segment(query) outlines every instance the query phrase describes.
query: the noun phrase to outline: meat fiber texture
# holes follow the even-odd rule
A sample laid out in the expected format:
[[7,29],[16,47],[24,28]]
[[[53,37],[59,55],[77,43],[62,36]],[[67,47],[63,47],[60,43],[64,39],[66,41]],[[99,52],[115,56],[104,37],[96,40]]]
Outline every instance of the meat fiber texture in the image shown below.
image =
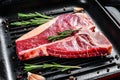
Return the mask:
[[[105,56],[111,53],[112,47],[112,45],[106,37],[100,32],[96,32],[94,31],[95,27],[95,25],[91,18],[85,13],[66,13],[68,14],[64,14],[60,15],[46,23],[40,26],[25,34],[16,40],[16,51],[18,56],[20,60],[26,60],[37,57],[48,56],[52,56],[62,58],[86,58],[100,56]],[[46,39],[50,36],[58,35],[57,34],[57,32],[61,32],[67,30],[74,30],[78,29],[81,28],[80,31],[72,36],[64,38],[65,39],[54,41],[55,42],[50,42]]]

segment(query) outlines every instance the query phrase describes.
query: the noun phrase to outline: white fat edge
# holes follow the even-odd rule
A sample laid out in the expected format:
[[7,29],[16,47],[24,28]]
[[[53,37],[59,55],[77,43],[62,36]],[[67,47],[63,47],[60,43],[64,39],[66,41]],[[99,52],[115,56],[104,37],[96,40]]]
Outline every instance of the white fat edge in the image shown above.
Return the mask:
[[[28,39],[34,37],[39,34],[51,26],[46,26],[47,25],[52,25],[54,22],[55,21],[59,18],[57,17],[41,25],[27,33],[22,36],[15,41],[17,42],[18,41]],[[39,29],[37,28],[41,28],[42,30],[37,34],[32,36],[30,35],[32,31]],[[44,28],[42,28],[42,27],[43,27]],[[23,38],[24,39],[22,39],[22,38]],[[44,26],[44,25],[45,25],[45,26]]]
[[41,47],[41,49],[44,55],[48,56],[49,55],[47,51],[46,52],[46,47],[44,46],[45,47]]

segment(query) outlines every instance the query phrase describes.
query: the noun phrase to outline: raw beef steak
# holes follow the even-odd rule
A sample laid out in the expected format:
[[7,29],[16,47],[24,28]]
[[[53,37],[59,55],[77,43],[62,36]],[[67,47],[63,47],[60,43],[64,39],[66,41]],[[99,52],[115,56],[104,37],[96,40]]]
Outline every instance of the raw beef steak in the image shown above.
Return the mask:
[[[93,22],[87,14],[83,13],[67,13],[69,14],[64,14],[60,15],[46,23],[38,27],[24,35],[16,40],[16,50],[18,54],[18,57],[22,60],[26,60],[32,58],[34,58],[40,56],[52,56],[64,58],[82,58],[98,56],[106,55],[110,53],[111,51],[112,46],[110,42],[105,38],[103,34],[99,32],[94,32],[94,30],[95,26]],[[71,30],[80,29],[78,28],[82,28],[78,33],[70,37],[68,37],[64,39],[53,42],[50,42],[46,39],[50,36],[56,35],[58,33],[56,32],[61,32],[67,30]]]

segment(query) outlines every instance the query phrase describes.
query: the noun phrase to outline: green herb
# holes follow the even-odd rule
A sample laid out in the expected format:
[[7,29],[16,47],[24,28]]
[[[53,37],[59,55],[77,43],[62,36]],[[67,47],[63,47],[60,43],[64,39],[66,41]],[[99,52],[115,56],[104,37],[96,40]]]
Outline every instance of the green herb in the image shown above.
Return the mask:
[[78,31],[82,28],[75,30],[66,30],[62,32],[58,32],[56,36],[50,36],[46,39],[52,42],[58,40],[65,38],[72,35],[73,33]]
[[46,63],[42,65],[29,64],[25,64],[24,70],[27,71],[29,71],[41,68],[46,68],[57,69],[61,69],[59,70],[64,71],[69,69],[78,68],[82,68],[78,66],[71,66],[61,65],[57,63],[48,64]]
[[[34,18],[26,21],[21,21],[13,22],[9,25],[16,26],[21,26],[34,25],[39,25],[44,23],[50,20],[52,17],[40,14],[41,13],[36,12],[34,13],[27,13],[29,14],[18,13],[18,17],[21,18]],[[41,18],[36,18],[36,17],[40,17]]]
[[21,18],[29,18],[40,17],[48,19],[52,18],[52,17],[41,14],[37,12],[33,13],[29,13],[27,14],[22,13],[18,13],[18,17]]
[[50,20],[51,19],[38,18],[33,18],[35,19],[31,19],[28,21],[15,22],[14,22],[9,25],[17,26],[21,26],[34,25],[39,25],[44,23]]

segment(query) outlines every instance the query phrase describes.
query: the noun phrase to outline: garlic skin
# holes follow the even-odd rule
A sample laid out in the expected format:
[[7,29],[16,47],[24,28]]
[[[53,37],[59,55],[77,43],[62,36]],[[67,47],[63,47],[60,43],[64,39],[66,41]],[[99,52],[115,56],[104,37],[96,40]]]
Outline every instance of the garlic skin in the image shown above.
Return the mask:
[[74,12],[80,12],[84,11],[84,8],[80,7],[74,7],[73,10],[74,8]]
[[29,72],[28,71],[28,75],[27,80],[46,80],[43,76]]

